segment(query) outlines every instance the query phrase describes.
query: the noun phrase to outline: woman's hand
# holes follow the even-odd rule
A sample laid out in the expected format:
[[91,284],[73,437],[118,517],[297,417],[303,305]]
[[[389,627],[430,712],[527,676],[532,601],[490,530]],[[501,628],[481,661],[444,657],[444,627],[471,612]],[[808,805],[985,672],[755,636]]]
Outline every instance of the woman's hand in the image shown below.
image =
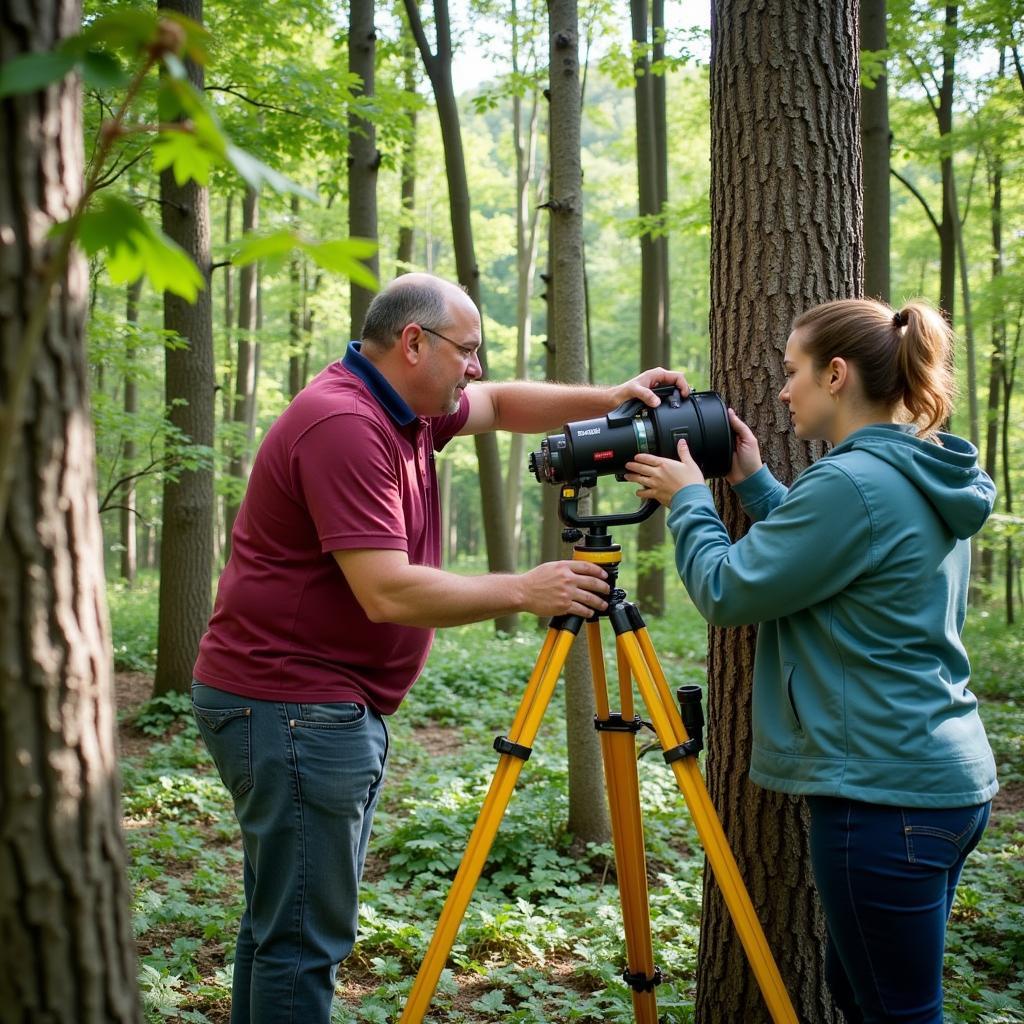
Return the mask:
[[747,424],[730,408],[728,412],[731,427],[735,437],[735,443],[731,469],[725,478],[731,486],[741,482],[759,470],[763,465],[757,440]]
[[673,497],[680,489],[691,484],[701,484],[705,483],[703,473],[692,457],[685,440],[680,440],[677,447],[679,462],[643,452],[626,464],[625,480],[641,485],[636,494],[643,499],[653,498],[668,507]]

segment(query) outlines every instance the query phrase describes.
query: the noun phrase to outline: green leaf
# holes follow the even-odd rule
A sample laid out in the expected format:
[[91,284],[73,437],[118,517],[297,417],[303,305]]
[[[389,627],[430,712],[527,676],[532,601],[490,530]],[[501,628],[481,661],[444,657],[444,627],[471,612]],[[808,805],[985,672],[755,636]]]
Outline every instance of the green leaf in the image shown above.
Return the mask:
[[271,259],[285,255],[293,249],[298,248],[305,252],[320,266],[327,270],[342,274],[363,287],[375,291],[379,288],[379,282],[370,269],[361,261],[372,255],[378,248],[377,243],[369,239],[354,238],[321,242],[311,242],[292,231],[283,230],[261,236],[246,235],[232,259],[233,264],[240,266],[259,260]]
[[228,142],[226,152],[227,158],[238,173],[251,187],[258,190],[264,183],[278,193],[293,193],[318,202],[317,195],[278,172],[247,152]]
[[193,179],[204,186],[209,184],[210,170],[213,160],[209,152],[195,135],[187,130],[161,132],[152,147],[155,168],[158,172],[172,166],[175,182],[180,186]]
[[95,19],[77,36],[67,41],[62,47],[68,52],[83,53],[99,45],[112,47],[134,57],[154,38],[158,21],[156,13],[149,11],[124,9]]
[[79,240],[89,256],[104,253],[109,274],[114,284],[128,283],[146,275],[157,291],[169,291],[193,303],[199,290],[205,286],[202,275],[187,254],[175,243],[153,227],[135,208],[123,200],[110,196],[82,215],[79,227]]
[[100,90],[116,89],[125,85],[129,80],[129,76],[116,57],[105,51],[90,50],[82,58],[82,71],[85,84]]
[[377,247],[377,243],[364,239],[348,239],[318,243],[306,243],[303,248],[317,264],[325,269],[341,273],[357,284],[365,288],[375,291],[379,288],[379,282],[370,269],[359,260],[371,254]]
[[232,256],[232,263],[237,266],[243,266],[256,261],[286,255],[294,249],[302,246],[301,240],[295,232],[284,230],[260,237],[249,233],[244,236],[238,251]]
[[75,56],[59,52],[48,53],[26,54],[16,57],[0,65],[0,97],[35,92],[61,79],[77,64]]

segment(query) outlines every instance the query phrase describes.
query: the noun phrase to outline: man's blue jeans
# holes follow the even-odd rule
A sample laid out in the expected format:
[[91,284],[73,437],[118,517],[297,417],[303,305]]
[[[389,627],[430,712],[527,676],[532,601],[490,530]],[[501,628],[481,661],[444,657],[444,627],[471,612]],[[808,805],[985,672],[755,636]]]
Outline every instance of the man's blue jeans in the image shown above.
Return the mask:
[[242,834],[246,907],[240,926],[235,956],[231,1024],[328,1024],[337,966],[350,953],[357,932],[358,892],[374,810],[379,795],[387,758],[388,736],[383,720],[374,711],[354,703],[300,704],[253,700],[194,682],[192,689],[193,709],[202,736],[231,795]]
[[963,865],[987,826],[991,804],[945,809],[886,806],[828,797],[810,797],[812,870],[829,929],[825,971],[833,997],[851,1024],[942,1024],[942,971],[946,926]]

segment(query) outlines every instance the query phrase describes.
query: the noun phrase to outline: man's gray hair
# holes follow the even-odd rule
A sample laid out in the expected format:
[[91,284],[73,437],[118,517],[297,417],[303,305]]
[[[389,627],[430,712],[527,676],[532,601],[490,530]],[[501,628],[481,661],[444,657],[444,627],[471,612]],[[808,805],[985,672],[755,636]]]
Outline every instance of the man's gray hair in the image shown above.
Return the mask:
[[443,330],[452,323],[440,281],[438,285],[405,282],[400,279],[376,295],[368,308],[361,334],[362,340],[370,340],[385,348],[390,348],[407,324],[416,323],[423,327]]

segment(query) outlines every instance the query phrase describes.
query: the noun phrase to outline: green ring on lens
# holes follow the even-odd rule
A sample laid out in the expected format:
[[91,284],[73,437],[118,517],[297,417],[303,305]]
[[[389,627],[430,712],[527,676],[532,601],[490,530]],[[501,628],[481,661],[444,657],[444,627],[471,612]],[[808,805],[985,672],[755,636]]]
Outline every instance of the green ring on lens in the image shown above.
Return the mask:
[[649,448],[646,422],[643,418],[638,416],[632,420],[637,443],[637,453],[645,453],[649,452]]

